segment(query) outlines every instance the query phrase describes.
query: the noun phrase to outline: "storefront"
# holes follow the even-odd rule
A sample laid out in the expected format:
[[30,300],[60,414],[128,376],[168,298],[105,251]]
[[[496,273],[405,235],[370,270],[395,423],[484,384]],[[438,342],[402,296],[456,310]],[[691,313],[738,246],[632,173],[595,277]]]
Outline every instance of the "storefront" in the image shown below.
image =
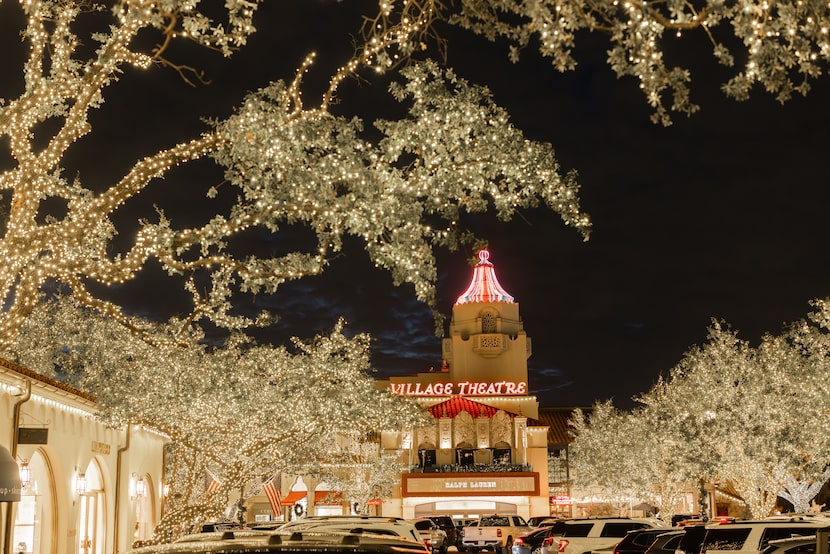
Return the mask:
[[17,554],[44,554],[59,553],[100,554],[128,550],[134,541],[149,538],[160,514],[163,482],[161,476],[165,438],[140,426],[118,429],[107,428],[94,417],[96,409],[95,400],[78,391],[0,359],[0,412],[10,424],[0,428],[0,444],[6,446],[19,467],[21,482],[20,501],[8,505],[0,532],[3,546],[0,550]]

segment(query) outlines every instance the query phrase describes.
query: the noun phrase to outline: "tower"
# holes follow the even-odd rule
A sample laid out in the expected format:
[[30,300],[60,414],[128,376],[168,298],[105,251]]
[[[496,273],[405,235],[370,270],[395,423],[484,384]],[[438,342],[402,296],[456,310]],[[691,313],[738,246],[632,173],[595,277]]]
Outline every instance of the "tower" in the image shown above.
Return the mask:
[[459,383],[467,381],[496,383],[502,381],[527,383],[528,377],[527,360],[531,354],[531,341],[525,332],[519,314],[519,305],[498,281],[493,263],[489,261],[489,251],[481,249],[469,286],[458,298],[453,306],[448,338],[443,339],[442,350],[452,381]]

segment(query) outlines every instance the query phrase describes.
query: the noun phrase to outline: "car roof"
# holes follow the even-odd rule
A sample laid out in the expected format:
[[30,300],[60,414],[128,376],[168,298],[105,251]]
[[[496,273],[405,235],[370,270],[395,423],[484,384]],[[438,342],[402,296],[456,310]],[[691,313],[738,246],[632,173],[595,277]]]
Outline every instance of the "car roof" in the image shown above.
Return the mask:
[[160,545],[148,546],[130,550],[128,554],[153,554],[230,553],[242,552],[254,554],[312,554],[316,553],[329,554],[426,554],[426,549],[423,543],[395,536],[361,535],[344,532],[318,531],[283,533],[261,533],[255,536],[238,531],[226,531],[222,533],[206,533],[198,535],[215,535],[211,537],[202,537],[206,540],[192,540]]

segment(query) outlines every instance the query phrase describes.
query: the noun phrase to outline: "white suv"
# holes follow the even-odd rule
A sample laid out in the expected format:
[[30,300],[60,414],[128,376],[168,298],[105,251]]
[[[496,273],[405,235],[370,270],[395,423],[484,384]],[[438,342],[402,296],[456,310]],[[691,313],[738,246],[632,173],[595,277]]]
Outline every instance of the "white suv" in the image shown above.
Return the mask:
[[358,534],[390,535],[397,536],[423,544],[420,534],[412,522],[397,517],[332,515],[333,516],[310,516],[289,522],[277,528],[277,533],[317,531],[337,531]]
[[[560,554],[590,554],[591,551],[610,548],[618,542],[630,531],[645,528],[666,527],[665,523],[658,519],[652,518],[637,518],[618,517],[614,518],[581,518],[559,521],[554,524],[554,544],[550,548],[555,554],[557,547]],[[542,554],[552,554],[545,550],[546,547],[542,549]]]
[[788,519],[751,520],[707,525],[701,548],[701,554],[759,554],[773,540],[815,535],[817,528],[827,527],[828,523],[825,518],[815,518],[796,517]]

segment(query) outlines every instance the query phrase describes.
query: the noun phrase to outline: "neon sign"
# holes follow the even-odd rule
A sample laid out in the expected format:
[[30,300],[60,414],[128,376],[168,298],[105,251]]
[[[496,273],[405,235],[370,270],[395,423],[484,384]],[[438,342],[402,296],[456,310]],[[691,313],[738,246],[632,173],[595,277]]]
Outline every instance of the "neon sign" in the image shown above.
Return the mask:
[[457,383],[448,382],[423,384],[419,383],[390,383],[390,390],[393,395],[402,396],[440,396],[461,395],[474,396],[497,395],[527,395],[527,383],[521,382],[502,381],[493,383],[485,382],[472,382],[464,381]]

